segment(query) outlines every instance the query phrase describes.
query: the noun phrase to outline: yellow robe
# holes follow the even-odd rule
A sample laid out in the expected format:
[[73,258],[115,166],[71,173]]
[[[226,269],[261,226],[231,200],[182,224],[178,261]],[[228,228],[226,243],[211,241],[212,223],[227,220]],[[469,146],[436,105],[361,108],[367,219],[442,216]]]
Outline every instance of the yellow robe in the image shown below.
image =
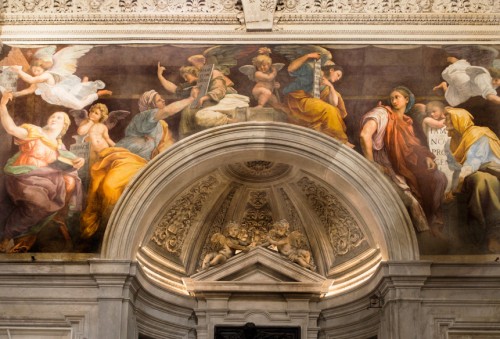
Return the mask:
[[111,147],[103,149],[99,154],[99,159],[91,168],[91,184],[89,188],[87,199],[87,206],[81,217],[81,236],[84,238],[89,238],[98,230],[100,226],[105,226],[113,208],[117,202],[127,185],[134,175],[147,164],[147,160],[131,152],[124,148],[116,147]]

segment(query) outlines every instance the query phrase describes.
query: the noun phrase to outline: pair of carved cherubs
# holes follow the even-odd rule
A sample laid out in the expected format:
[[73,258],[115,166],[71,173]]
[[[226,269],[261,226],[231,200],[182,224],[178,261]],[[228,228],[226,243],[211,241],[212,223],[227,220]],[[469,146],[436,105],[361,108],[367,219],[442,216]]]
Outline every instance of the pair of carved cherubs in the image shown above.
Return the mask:
[[248,234],[237,222],[231,222],[227,224],[225,234],[219,233],[212,234],[211,240],[214,244],[218,245],[220,249],[209,253],[205,256],[202,265],[202,269],[222,264],[235,255],[237,251],[246,252],[257,246],[269,247],[273,247],[283,256],[305,268],[315,270],[315,266],[311,262],[311,255],[308,250],[302,249],[304,242],[304,236],[298,231],[289,232],[289,223],[285,219],[274,223],[267,234],[254,234],[254,239],[248,239]]

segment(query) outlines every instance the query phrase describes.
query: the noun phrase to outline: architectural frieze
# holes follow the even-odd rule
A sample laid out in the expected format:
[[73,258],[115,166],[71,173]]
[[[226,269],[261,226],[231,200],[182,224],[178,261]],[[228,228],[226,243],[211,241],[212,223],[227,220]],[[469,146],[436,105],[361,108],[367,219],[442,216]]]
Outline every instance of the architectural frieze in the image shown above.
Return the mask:
[[254,17],[260,13],[269,13],[276,24],[334,24],[338,25],[367,24],[405,24],[450,25],[464,24],[469,25],[498,25],[499,19],[500,5],[493,0],[422,0],[418,1],[400,0],[342,0],[338,1],[324,0],[262,0],[254,5],[255,1],[216,0],[55,0],[4,0],[0,11],[3,24],[21,25],[34,23],[59,24],[101,23],[106,24],[128,23],[205,24],[245,25],[245,18]]

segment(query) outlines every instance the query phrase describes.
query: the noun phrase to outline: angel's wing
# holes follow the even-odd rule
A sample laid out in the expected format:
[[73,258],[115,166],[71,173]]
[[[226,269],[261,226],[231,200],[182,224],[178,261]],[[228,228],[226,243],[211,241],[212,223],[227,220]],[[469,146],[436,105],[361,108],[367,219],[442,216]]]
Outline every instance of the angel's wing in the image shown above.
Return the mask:
[[204,57],[205,56],[207,64],[213,64],[218,66],[216,67],[226,75],[228,75],[231,68],[236,66],[238,60],[243,58],[257,51],[258,47],[252,46],[245,46],[223,45],[219,45],[208,48],[203,53]]
[[51,45],[53,46],[49,46],[38,49],[33,55],[33,59],[38,60],[40,60],[52,62],[53,57],[56,51],[56,46]]
[[63,77],[73,74],[76,70],[77,66],[77,62],[80,57],[84,55],[94,47],[92,46],[71,46],[62,49],[54,54],[53,59],[54,63],[52,67],[50,68],[50,72],[55,73]]
[[470,78],[470,81],[474,81],[474,79],[478,76],[482,74],[489,74],[488,70],[483,67],[475,66],[468,66],[465,71]]
[[69,113],[75,120],[76,125],[79,126],[82,122],[83,121],[88,118],[88,111],[84,109],[80,109],[82,110],[70,110]]
[[107,127],[109,130],[115,127],[117,123],[121,120],[125,119],[126,117],[130,115],[130,111],[122,110],[117,110],[109,112],[108,118],[104,123]]
[[240,67],[239,66],[239,71],[247,76],[251,81],[255,81],[255,77],[256,67],[253,65],[244,65]]
[[273,63],[272,65],[276,70],[277,72],[281,70],[285,65],[284,63]]
[[286,57],[289,61],[293,61],[298,58],[304,55],[315,52],[321,54],[321,64],[324,65],[326,61],[332,60],[332,55],[330,51],[320,46],[316,45],[279,45],[275,47],[274,46],[274,50]]
[[442,47],[450,56],[454,56],[459,59],[466,59],[470,64],[475,66],[490,67],[492,66],[495,59],[499,54],[499,50],[492,46],[478,45],[446,45]]

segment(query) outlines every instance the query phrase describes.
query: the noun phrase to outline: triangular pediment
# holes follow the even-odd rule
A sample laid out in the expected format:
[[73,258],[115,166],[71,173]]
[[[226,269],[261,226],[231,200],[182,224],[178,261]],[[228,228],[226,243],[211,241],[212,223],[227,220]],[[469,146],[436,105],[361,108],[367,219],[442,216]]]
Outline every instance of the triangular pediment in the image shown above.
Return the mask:
[[183,280],[186,287],[191,293],[202,292],[231,292],[235,291],[242,292],[291,292],[316,293],[321,294],[326,292],[332,281],[312,271],[290,261],[278,253],[262,247],[258,247],[246,253],[240,253],[221,265],[209,268]]

